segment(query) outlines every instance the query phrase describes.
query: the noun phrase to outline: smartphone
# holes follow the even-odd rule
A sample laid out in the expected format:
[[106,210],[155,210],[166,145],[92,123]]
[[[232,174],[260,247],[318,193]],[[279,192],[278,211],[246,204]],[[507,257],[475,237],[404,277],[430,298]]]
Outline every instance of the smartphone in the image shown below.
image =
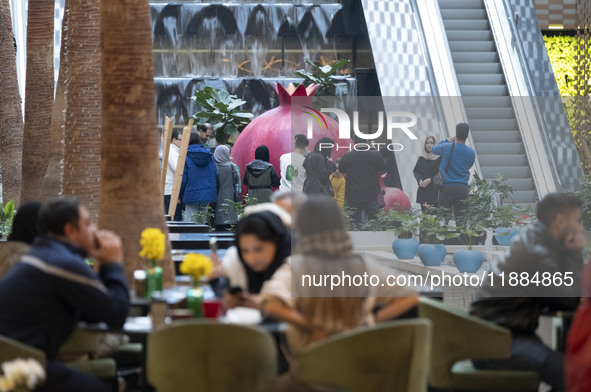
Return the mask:
[[242,289],[241,287],[237,286],[232,286],[234,287],[229,287],[228,290],[231,295],[234,295],[241,294],[243,290]]

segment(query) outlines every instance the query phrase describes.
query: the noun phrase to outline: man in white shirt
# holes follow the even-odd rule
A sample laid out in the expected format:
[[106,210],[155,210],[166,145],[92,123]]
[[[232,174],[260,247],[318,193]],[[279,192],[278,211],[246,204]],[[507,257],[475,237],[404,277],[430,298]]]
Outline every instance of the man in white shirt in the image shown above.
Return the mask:
[[303,186],[306,176],[305,170],[303,167],[303,163],[305,159],[306,149],[310,142],[304,134],[297,134],[295,137],[295,147],[294,152],[283,154],[280,158],[280,170],[281,172],[280,191],[294,191],[303,192]]
[[[171,143],[169,151],[164,192],[164,202],[165,214],[168,214],[170,202],[173,186],[176,168],[179,156],[181,143],[181,132],[178,130],[173,130],[171,138]],[[182,205],[179,198],[174,217],[174,221],[182,221]]]

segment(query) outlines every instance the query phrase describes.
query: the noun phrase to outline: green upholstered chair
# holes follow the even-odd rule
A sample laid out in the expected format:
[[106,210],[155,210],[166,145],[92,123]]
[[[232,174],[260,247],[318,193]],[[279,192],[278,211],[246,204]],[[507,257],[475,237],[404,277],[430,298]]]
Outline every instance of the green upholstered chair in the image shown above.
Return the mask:
[[111,358],[106,358],[92,359],[92,354],[97,351],[99,343],[99,333],[90,331],[83,328],[77,327],[65,343],[60,348],[58,358],[68,366],[79,371],[103,380],[115,386],[117,377],[117,368],[115,360]]
[[470,315],[464,310],[449,306],[437,301],[421,297],[418,307],[419,317],[431,320],[433,327],[431,358],[429,380],[429,386],[438,390],[461,391],[537,391],[539,382],[538,373],[527,371],[491,370],[479,370],[474,368],[470,360],[475,359],[508,359],[511,354],[511,334],[509,330]]
[[270,334],[258,327],[222,324],[205,320],[179,320],[152,333],[148,338],[147,351],[147,379],[158,391],[193,392],[203,391],[212,392],[228,392],[232,391],[249,392],[262,391],[277,375],[277,353],[274,341]]
[[306,347],[297,357],[293,373],[296,379],[310,385],[336,391],[365,392],[426,392],[431,338],[430,321],[417,319],[381,323],[371,328],[361,328],[333,336]]
[[4,336],[0,335],[0,364],[9,361],[19,358],[26,359],[31,358],[37,360],[45,368],[45,355],[43,351],[37,349]]

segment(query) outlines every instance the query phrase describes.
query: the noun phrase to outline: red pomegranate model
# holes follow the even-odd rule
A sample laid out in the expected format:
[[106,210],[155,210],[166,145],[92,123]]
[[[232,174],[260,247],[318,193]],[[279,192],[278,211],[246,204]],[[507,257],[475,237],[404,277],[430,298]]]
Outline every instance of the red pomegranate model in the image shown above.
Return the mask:
[[[311,120],[310,109],[304,107],[310,107],[314,95],[320,86],[313,84],[306,88],[302,84],[296,88],[291,82],[287,88],[280,84],[273,83],[279,99],[279,106],[264,113],[253,120],[241,133],[234,144],[231,155],[240,169],[242,179],[243,179],[246,165],[254,159],[254,154],[257,147],[264,144],[270,149],[270,162],[280,175],[280,166],[279,162],[280,156],[293,150],[294,138],[296,134],[307,134],[309,118]],[[313,136],[310,140],[309,149],[313,150],[316,143],[321,137],[328,137],[334,140],[336,145],[340,145],[339,152],[335,146],[331,158],[335,160],[344,154],[352,143],[350,139],[338,139],[338,122],[327,115],[323,115],[324,121],[322,126],[316,121],[311,121]],[[308,99],[298,99],[297,104],[292,104],[292,97],[307,97]],[[242,186],[242,192],[246,194],[246,187]]]
[[393,208],[398,212],[403,212],[409,210],[411,207],[411,203],[407,195],[401,190],[397,188],[391,187],[386,187],[384,184],[384,179],[380,176],[380,185],[381,189],[384,193],[384,203],[385,205],[384,210],[388,211]]

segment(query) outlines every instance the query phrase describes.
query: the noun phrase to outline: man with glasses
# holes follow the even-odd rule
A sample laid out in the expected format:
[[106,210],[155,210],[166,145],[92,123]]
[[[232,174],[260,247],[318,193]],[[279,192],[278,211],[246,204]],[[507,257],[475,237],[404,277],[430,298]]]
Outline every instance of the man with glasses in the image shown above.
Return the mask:
[[[164,192],[164,204],[165,214],[168,214],[170,203],[174,180],[176,168],[180,152],[181,140],[181,132],[178,130],[173,130],[171,138],[171,143],[169,151]],[[182,204],[179,198],[174,215],[174,221],[182,221]]]

